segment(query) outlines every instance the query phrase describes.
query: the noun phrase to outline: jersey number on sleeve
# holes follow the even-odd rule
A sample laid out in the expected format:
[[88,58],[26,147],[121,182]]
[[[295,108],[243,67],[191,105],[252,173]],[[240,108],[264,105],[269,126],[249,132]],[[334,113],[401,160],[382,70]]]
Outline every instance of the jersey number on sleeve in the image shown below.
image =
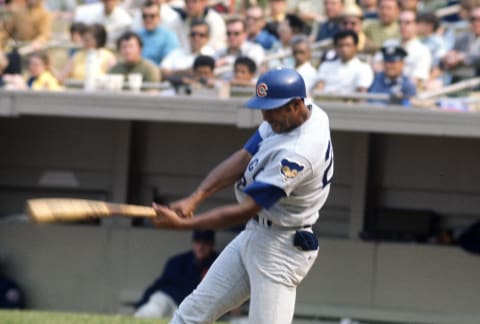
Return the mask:
[[329,172],[332,170],[333,162],[333,151],[331,143],[331,141],[329,141],[326,153],[325,154],[325,161],[329,163],[328,164],[324,172],[322,179],[323,188],[324,188],[331,183],[333,176],[333,172]]

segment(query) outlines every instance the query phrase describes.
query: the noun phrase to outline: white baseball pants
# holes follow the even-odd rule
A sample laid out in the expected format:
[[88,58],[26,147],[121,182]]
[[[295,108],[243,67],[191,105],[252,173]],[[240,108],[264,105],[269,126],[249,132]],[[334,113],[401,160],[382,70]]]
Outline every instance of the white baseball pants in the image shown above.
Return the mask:
[[308,272],[316,259],[318,251],[301,251],[293,246],[294,230],[283,230],[268,228],[251,219],[245,228],[221,253],[209,270],[206,276],[195,290],[181,303],[170,324],[190,324],[211,323],[230,310],[239,306],[250,297],[249,318],[249,324],[288,324],[292,322],[296,295],[296,288]]

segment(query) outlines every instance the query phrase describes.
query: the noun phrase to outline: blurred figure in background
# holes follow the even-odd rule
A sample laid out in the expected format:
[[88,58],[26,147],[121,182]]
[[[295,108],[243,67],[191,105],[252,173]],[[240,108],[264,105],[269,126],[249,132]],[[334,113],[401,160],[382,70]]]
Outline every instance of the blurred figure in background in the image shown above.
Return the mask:
[[263,10],[260,6],[254,5],[256,6],[249,7],[246,13],[246,25],[248,37],[249,41],[256,43],[260,45],[266,50],[271,50],[274,44],[278,41],[277,37],[266,29],[266,24]]
[[339,93],[366,92],[372,83],[373,79],[373,72],[370,66],[362,61],[356,56],[357,52],[358,38],[357,34],[351,30],[340,30],[334,37],[334,45],[338,58],[332,61],[324,61],[319,68],[316,77],[316,90],[331,93],[337,92]]
[[70,59],[82,46],[83,48],[83,40],[84,34],[88,26],[83,23],[79,22],[75,22],[70,25],[69,30],[70,40],[72,44],[72,46],[70,49],[69,47],[68,56]]
[[324,0],[325,15],[328,20],[320,24],[318,31],[315,35],[314,39],[316,42],[331,38],[340,30],[340,25],[342,13],[343,12],[344,0]]
[[267,11],[269,15],[267,18],[267,23],[265,27],[269,33],[273,34],[275,37],[279,38],[278,31],[278,26],[285,18],[288,12],[287,10],[288,8],[286,0],[268,0],[268,7]]
[[50,70],[50,61],[47,53],[43,52],[36,52],[31,54],[28,58],[27,68],[30,76],[27,80],[27,87],[33,90],[60,90],[62,89],[57,79],[53,75]]
[[404,60],[408,53],[399,45],[389,45],[381,49],[384,63],[384,71],[376,74],[372,85],[369,90],[370,93],[388,94],[391,98],[388,100],[370,100],[368,102],[386,104],[391,103],[399,105],[408,106],[410,105],[410,98],[416,95],[416,87],[410,79],[410,78],[403,74],[404,64]]
[[297,72],[301,75],[304,80],[306,88],[308,94],[315,83],[316,74],[316,70],[310,61],[311,57],[311,52],[310,43],[308,37],[304,35],[297,35],[292,38],[291,45],[293,55],[295,63],[295,68]]
[[96,23],[104,25],[107,32],[108,38],[107,42],[109,46],[114,46],[116,41],[125,31],[129,30],[132,24],[132,19],[129,13],[123,8],[118,0],[103,0],[99,2],[77,6],[74,19],[75,22],[82,22],[86,24],[94,24]]
[[0,50],[0,88],[3,88],[4,86],[4,81],[3,79],[4,71],[8,65],[8,61],[7,57],[1,49]]
[[366,39],[365,33],[363,31],[363,13],[359,6],[355,4],[350,4],[345,6],[342,14],[341,27],[342,30],[348,29],[352,30],[356,32],[358,37],[358,43],[357,48],[359,52],[363,51],[365,47]]
[[400,36],[400,32],[398,20],[400,9],[400,3],[396,0],[379,0],[378,20],[369,21],[364,27],[364,32],[368,41],[365,50],[369,52],[374,52],[382,47],[384,42],[389,39],[398,39]]
[[284,57],[277,59],[272,60],[268,62],[268,66],[270,69],[278,67],[283,67],[294,68],[295,65],[294,58],[290,55],[291,51],[291,42],[294,36],[299,35],[304,35],[303,33],[305,29],[305,24],[297,15],[291,14],[287,14],[285,18],[278,26],[278,31],[280,42],[276,43],[274,47],[272,52],[282,55],[282,53]]
[[161,26],[160,25],[160,10],[158,4],[152,1],[146,1],[142,7],[143,28],[139,31],[139,34],[142,39],[144,45],[142,51],[142,56],[150,60],[159,66],[163,59],[175,49],[179,47],[179,43],[175,33]]
[[71,79],[83,81],[89,79],[95,78],[102,75],[106,74],[111,67],[116,63],[116,59],[113,53],[105,47],[107,40],[107,33],[104,26],[100,24],[95,24],[87,26],[83,34],[83,48],[77,51],[66,64],[59,77],[62,82]]
[[211,56],[214,54],[214,50],[208,45],[210,36],[210,28],[207,22],[201,19],[192,21],[189,35],[190,43],[189,49],[181,48],[174,49],[161,63],[160,68],[163,80],[168,80],[170,77],[177,78],[192,72],[193,62],[198,55],[206,55]]
[[50,13],[44,8],[43,0],[28,0],[26,6],[18,10],[13,11],[11,17],[7,18],[6,21],[2,21],[2,28],[0,28],[0,48],[4,48],[7,41],[11,38],[16,41],[25,42],[29,42],[28,45],[22,46],[18,51],[23,55],[24,55],[43,48],[45,44],[51,37],[52,17]]
[[11,309],[25,309],[25,295],[23,291],[16,282],[9,278],[0,274],[0,310]]
[[123,34],[117,41],[117,48],[120,53],[121,61],[115,65],[109,70],[108,74],[120,74],[127,78],[129,74],[141,74],[143,82],[156,83],[160,82],[160,72],[156,65],[141,56],[143,44],[139,35],[130,31]]
[[361,7],[363,12],[363,16],[365,20],[376,19],[378,18],[378,1],[376,0],[359,0],[359,4]]
[[234,65],[234,75],[232,80],[230,80],[230,85],[237,86],[254,86],[256,82],[255,76],[257,71],[257,67],[255,63],[251,58],[244,56],[240,56],[235,60]]
[[153,282],[145,291],[142,297],[136,305],[135,317],[141,317],[160,318],[171,317],[179,305],[186,296],[193,291],[203,278],[211,265],[217,256],[214,246],[215,239],[213,231],[194,231],[192,238],[192,250],[170,258],[165,265],[162,275]]
[[193,75],[183,77],[182,82],[183,85],[187,85],[187,94],[191,94],[192,88],[213,88],[217,85],[218,81],[215,77],[214,73],[215,65],[215,61],[213,57],[204,55],[200,55],[194,60],[193,67]]

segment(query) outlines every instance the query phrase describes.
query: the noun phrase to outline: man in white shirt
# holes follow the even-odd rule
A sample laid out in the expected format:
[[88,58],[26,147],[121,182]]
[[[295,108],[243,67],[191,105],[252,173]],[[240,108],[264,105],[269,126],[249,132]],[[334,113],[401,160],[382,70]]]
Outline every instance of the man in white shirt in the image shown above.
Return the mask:
[[333,41],[338,58],[332,61],[326,61],[321,64],[318,70],[316,77],[317,84],[315,90],[331,93],[339,93],[366,92],[373,81],[373,72],[370,66],[359,59],[356,55],[357,52],[358,38],[357,34],[351,30],[341,30],[335,34]]
[[107,43],[111,46],[114,46],[116,41],[122,34],[130,29],[132,22],[132,18],[123,7],[121,7],[118,0],[103,0],[100,2],[83,5],[76,7],[74,22],[82,22],[86,24],[91,24],[98,23],[104,25],[107,31],[108,39]]
[[[251,42],[247,40],[246,24],[243,19],[235,17],[228,20],[227,23],[227,47],[219,50],[215,53],[216,63],[217,67],[232,65],[237,57],[242,56],[246,56],[255,61],[257,67],[260,67],[264,59],[265,55],[264,49],[259,45]],[[227,78],[232,75],[230,74]]]
[[295,63],[295,68],[297,72],[301,75],[305,82],[306,89],[308,94],[310,90],[313,86],[315,84],[316,70],[310,61],[311,57],[311,53],[310,44],[308,37],[304,35],[297,35],[292,38],[291,42],[291,46],[294,59]]
[[174,75],[182,74],[191,70],[195,58],[199,55],[204,55],[213,56],[214,51],[208,44],[210,36],[210,26],[203,20],[193,20],[191,26],[189,35],[190,41],[190,46],[188,51],[183,48],[178,48],[173,51],[164,59],[160,65],[160,69],[162,73],[162,76],[165,80]]

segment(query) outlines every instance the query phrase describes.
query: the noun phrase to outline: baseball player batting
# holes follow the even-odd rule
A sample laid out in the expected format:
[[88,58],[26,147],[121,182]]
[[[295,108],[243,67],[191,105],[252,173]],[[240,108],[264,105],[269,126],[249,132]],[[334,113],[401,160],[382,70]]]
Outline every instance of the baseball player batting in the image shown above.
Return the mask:
[[[171,324],[211,323],[230,310],[237,307],[250,298],[249,324],[280,324],[292,322],[297,288],[312,266],[318,254],[318,241],[312,230],[312,226],[327,198],[333,173],[333,156],[328,117],[317,105],[307,103],[304,80],[296,71],[289,69],[274,69],[262,75],[256,84],[256,95],[245,104],[248,108],[261,110],[264,121],[246,144],[212,170],[191,195],[168,206],[153,205],[158,215],[154,221],[158,227],[183,230],[200,229],[219,229],[246,222],[246,227],[222,252],[195,291],[183,301],[174,315]],[[188,217],[202,201],[221,189],[234,183],[238,203],[219,207],[193,217]]]

